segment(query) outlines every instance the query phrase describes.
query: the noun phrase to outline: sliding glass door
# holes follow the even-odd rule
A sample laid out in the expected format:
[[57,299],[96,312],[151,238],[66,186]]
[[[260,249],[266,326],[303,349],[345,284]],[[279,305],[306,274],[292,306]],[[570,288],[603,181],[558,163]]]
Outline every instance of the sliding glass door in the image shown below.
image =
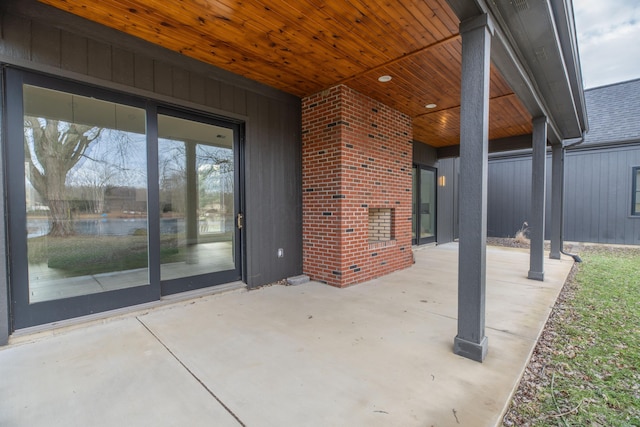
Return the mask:
[[235,219],[240,213],[239,174],[239,124],[160,108],[154,104],[135,98],[9,69],[7,73],[7,162],[10,257],[14,329],[158,299],[163,295],[241,279],[241,231]]
[[160,199],[160,247],[161,279],[163,283],[163,293],[169,294],[197,287],[192,280],[179,280],[205,274],[213,274],[226,282],[239,279],[240,244],[237,240],[237,194],[235,190],[236,174],[236,136],[232,127],[225,127],[223,123],[195,121],[187,115],[158,114],[158,144]]
[[412,217],[413,233],[413,243],[418,245],[422,244],[431,243],[436,241],[436,180],[437,174],[436,169],[424,166],[414,165],[413,170],[413,213]]
[[147,228],[147,166],[144,109],[70,93],[24,84],[23,89],[24,115],[24,172],[28,284],[28,302],[34,303],[97,293],[149,284]]

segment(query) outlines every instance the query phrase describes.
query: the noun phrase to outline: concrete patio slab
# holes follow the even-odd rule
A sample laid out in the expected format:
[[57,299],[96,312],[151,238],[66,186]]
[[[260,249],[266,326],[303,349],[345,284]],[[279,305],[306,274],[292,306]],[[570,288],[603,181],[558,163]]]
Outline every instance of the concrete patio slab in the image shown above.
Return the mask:
[[204,297],[45,337],[0,349],[0,426],[135,425],[213,425],[286,426],[490,426],[497,425],[573,262],[569,259],[545,261],[545,282],[527,280],[529,254],[519,249],[487,248],[487,330],[489,353],[483,364],[454,355],[452,349],[457,326],[457,244],[451,244],[416,250],[414,267],[359,285],[340,290],[315,282],[292,286],[272,286],[253,291]]
[[0,426],[212,426],[238,426],[239,424],[136,318],[132,317],[79,329],[34,342],[0,350]]

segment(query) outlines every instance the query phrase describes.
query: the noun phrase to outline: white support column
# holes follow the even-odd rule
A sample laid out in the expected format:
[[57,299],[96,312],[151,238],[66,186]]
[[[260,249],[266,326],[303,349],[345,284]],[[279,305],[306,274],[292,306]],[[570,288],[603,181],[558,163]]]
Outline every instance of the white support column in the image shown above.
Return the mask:
[[476,361],[483,361],[487,354],[488,344],[485,332],[486,241],[487,205],[488,129],[490,75],[490,50],[493,25],[487,14],[463,21],[460,26],[460,33],[462,37],[462,62],[460,140],[460,176],[459,193],[460,197],[459,230],[458,325],[458,333],[454,340],[454,353]]
[[530,268],[528,274],[529,279],[544,281],[544,245],[545,223],[546,171],[547,122],[546,117],[538,117],[533,120],[532,153],[532,169],[531,218],[529,222],[530,238]]
[[552,174],[551,217],[551,244],[550,259],[561,259],[563,208],[564,171],[563,156],[563,149],[562,144],[554,144],[552,147]]

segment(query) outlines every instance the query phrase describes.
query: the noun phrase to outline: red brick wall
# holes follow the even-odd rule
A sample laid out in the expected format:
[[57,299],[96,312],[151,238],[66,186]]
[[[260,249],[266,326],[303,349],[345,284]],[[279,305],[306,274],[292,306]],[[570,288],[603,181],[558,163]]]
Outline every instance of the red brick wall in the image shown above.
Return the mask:
[[[303,99],[302,114],[303,142],[303,271],[313,279],[341,287],[369,280],[409,266],[413,263],[411,247],[412,147],[412,133],[411,118],[346,87],[341,85]],[[369,243],[368,208],[392,208],[392,241]]]

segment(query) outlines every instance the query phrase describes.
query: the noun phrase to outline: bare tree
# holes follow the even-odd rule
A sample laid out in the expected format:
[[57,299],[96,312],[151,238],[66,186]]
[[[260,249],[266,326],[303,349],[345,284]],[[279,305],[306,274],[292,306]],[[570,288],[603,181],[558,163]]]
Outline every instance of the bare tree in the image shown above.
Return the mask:
[[26,161],[28,164],[30,181],[34,188],[46,202],[50,210],[50,236],[66,236],[74,233],[71,221],[71,214],[65,184],[67,174],[80,160],[91,143],[99,137],[102,129],[97,127],[29,116],[25,116],[24,122],[25,128],[24,144]]
[[87,201],[90,207],[91,213],[101,213],[105,211],[105,193],[118,173],[118,169],[111,164],[104,161],[92,161],[90,167],[81,168],[70,171],[67,181],[75,186],[76,190],[80,189],[80,198]]

